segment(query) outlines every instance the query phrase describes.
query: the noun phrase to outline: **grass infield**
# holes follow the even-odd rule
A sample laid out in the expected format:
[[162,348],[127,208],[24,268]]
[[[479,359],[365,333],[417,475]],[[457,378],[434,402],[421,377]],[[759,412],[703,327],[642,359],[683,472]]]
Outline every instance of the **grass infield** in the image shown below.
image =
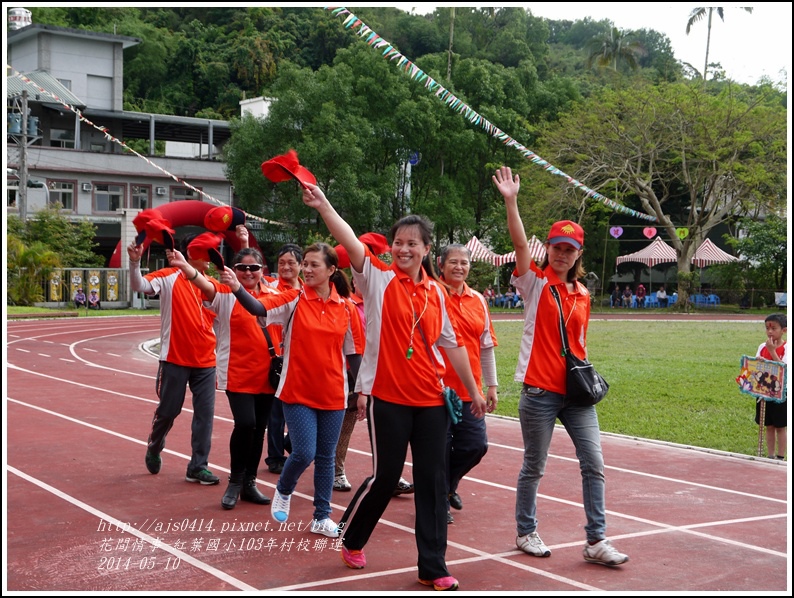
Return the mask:
[[[758,427],[754,421],[756,399],[740,392],[736,383],[742,354],[754,356],[765,335],[763,324],[756,322],[715,322],[615,321],[591,321],[588,330],[588,356],[610,385],[609,393],[597,408],[601,431],[750,455],[757,455]],[[519,395],[522,384],[514,380],[523,322],[495,321],[494,326],[499,344],[495,351],[500,385],[498,415],[517,417]]]

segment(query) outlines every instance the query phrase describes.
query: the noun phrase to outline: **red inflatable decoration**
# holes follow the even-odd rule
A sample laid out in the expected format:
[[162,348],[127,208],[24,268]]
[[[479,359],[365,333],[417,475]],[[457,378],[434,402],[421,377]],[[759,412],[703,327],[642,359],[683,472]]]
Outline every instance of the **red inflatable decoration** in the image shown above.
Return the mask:
[[[176,229],[183,226],[193,226],[204,227],[206,214],[218,206],[198,200],[183,200],[168,203],[155,208],[162,216],[170,222],[172,228]],[[225,243],[235,252],[239,251],[240,245],[234,230],[227,230],[220,233],[224,238]],[[109,261],[108,268],[121,268],[121,251],[126,249],[121,246],[120,239]],[[249,233],[249,245],[258,249],[258,244],[254,235]],[[153,240],[148,237],[143,240],[143,246],[146,250]]]

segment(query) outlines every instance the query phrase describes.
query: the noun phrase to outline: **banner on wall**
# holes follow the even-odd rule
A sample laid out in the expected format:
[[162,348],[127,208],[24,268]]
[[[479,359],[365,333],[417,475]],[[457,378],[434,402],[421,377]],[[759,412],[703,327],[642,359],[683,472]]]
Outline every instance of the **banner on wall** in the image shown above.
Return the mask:
[[114,270],[110,270],[106,272],[106,297],[108,301],[118,301],[118,286],[119,282],[118,277],[118,271]]
[[49,289],[49,301],[58,302],[62,301],[62,272],[60,269],[56,269],[50,274]]
[[100,279],[100,270],[90,270],[88,273],[87,284],[88,282],[88,288],[84,289],[87,295],[93,290],[96,290],[101,298]]
[[66,301],[71,301],[73,300],[78,288],[83,288],[83,292],[87,294],[88,290],[84,287],[83,274],[83,270],[71,270],[69,273],[69,295]]

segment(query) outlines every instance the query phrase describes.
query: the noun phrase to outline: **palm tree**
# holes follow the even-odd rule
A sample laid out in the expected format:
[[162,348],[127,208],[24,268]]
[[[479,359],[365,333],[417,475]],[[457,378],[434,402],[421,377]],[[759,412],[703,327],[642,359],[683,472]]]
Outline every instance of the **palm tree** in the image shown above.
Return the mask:
[[630,34],[613,26],[609,32],[594,38],[587,44],[590,50],[587,62],[588,69],[595,63],[602,67],[610,67],[616,71],[618,61],[622,60],[633,70],[639,67],[638,58],[646,52],[640,42],[628,39]]
[[[724,7],[697,7],[692,10],[689,16],[686,29],[687,36],[690,32],[692,25],[708,14],[708,26],[706,52],[703,74],[703,80],[705,81],[707,72],[711,30],[713,13],[715,10],[722,21],[724,22]],[[752,7],[738,7],[750,13],[754,12]]]

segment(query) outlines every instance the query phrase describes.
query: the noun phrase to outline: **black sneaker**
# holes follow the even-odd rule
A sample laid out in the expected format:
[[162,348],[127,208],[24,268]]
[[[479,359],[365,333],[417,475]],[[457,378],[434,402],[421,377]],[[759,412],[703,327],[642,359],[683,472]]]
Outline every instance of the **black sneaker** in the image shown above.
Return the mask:
[[159,454],[157,455],[152,454],[148,449],[145,456],[145,461],[147,469],[151,474],[158,474],[161,468],[162,460]]
[[220,479],[216,476],[206,469],[202,469],[192,472],[188,471],[185,478],[187,482],[198,483],[205,485],[215,485],[219,484]]
[[281,474],[283,470],[284,464],[283,462],[275,462],[277,463],[272,463],[268,465],[268,471],[271,473],[277,474]]

